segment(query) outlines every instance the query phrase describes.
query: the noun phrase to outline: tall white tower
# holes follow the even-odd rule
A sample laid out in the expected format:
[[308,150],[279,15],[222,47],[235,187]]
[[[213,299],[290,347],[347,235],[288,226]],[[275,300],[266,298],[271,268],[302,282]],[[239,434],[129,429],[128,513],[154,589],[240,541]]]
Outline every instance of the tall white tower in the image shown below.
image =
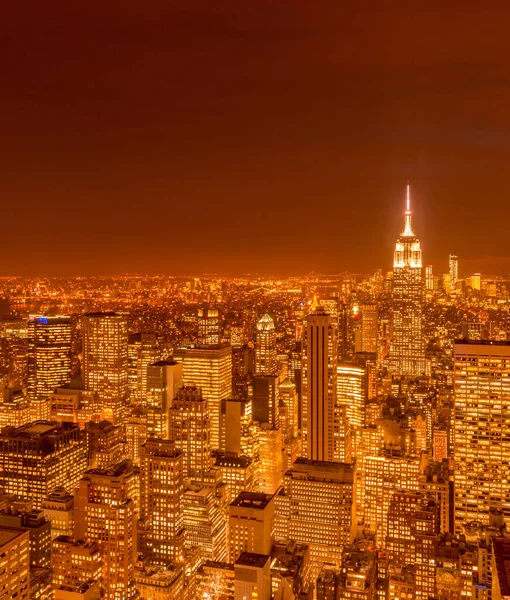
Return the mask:
[[411,225],[410,192],[408,181],[407,186],[407,199],[405,215],[405,227],[397,241],[394,255],[393,288],[393,335],[390,352],[390,367],[392,374],[400,376],[419,376],[427,371],[424,346],[422,323],[422,301],[423,289],[422,266],[422,255],[420,242],[413,232]]

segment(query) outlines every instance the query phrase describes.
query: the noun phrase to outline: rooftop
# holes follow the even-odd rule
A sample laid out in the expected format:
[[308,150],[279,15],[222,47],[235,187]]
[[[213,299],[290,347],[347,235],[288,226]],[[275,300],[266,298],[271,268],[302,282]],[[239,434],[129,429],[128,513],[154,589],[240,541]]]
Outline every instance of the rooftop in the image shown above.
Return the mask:
[[252,508],[259,509],[263,510],[269,504],[273,497],[272,495],[268,494],[244,491],[243,490],[231,504],[231,506],[247,508]]
[[235,563],[236,566],[247,566],[257,568],[263,568],[266,564],[270,558],[270,556],[264,554],[260,554],[247,552],[243,552],[239,557]]
[[24,533],[24,532],[19,530],[15,530],[8,528],[0,527],[0,547],[1,547],[10,542]]

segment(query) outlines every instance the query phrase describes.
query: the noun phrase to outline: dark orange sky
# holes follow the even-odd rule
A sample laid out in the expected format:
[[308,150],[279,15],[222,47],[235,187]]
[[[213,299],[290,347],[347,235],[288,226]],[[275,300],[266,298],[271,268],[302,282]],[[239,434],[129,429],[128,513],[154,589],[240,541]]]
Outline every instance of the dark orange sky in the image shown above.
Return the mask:
[[313,269],[322,272],[389,270],[392,247],[401,227],[406,178],[412,180],[416,229],[422,240],[425,261],[444,271],[449,251],[459,254],[461,275],[477,269],[510,272],[510,41],[510,7],[507,3],[433,2],[246,1],[154,0],[58,0],[4,5],[0,22],[0,116],[2,129],[0,193],[2,197],[0,274],[99,274],[126,271],[165,272],[170,274],[207,272],[300,274]]

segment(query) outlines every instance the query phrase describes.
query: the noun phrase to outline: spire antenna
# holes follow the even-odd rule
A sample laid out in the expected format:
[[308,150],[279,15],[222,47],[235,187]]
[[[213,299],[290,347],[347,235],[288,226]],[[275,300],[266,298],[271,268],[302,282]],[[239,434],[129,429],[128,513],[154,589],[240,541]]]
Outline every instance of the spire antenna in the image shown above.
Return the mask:
[[405,217],[405,226],[404,231],[402,235],[408,237],[414,236],[411,225],[411,221],[410,198],[410,183],[407,179],[407,198]]

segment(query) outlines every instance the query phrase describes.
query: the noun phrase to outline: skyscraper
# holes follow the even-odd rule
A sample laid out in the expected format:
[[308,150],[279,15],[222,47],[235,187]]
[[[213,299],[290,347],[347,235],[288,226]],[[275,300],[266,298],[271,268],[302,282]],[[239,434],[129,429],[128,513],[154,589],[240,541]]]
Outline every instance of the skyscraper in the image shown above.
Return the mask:
[[86,467],[86,445],[80,434],[80,427],[76,424],[38,421],[18,428],[10,427],[3,428],[0,435],[0,486],[7,492],[27,500],[31,500],[35,509],[40,508],[43,501],[56,486],[68,486],[71,490],[77,485]]
[[340,563],[343,548],[353,541],[356,520],[355,503],[355,495],[356,463],[325,462],[298,458],[291,469],[285,473],[284,487],[275,496],[275,537],[290,539],[310,546],[311,580],[316,579],[324,562]]
[[89,469],[81,480],[76,496],[75,539],[94,541],[98,542],[103,562],[103,585],[106,600],[130,600],[136,596],[133,579],[134,571],[135,512],[136,505],[131,493],[137,483],[138,475],[129,461],[124,461],[107,469]]
[[172,360],[162,360],[152,364],[147,367],[147,397],[146,401],[147,409],[147,433],[156,437],[164,439],[169,439],[169,435],[168,412],[176,395],[179,388],[183,386],[182,364]]
[[361,306],[361,352],[377,353],[378,349],[378,312],[376,304],[366,304]]
[[449,256],[449,270],[451,290],[455,292],[458,279],[458,259],[457,255],[451,254]]
[[329,314],[320,305],[308,315],[303,347],[302,420],[302,427],[304,443],[303,451],[310,460],[333,461],[335,454],[334,434],[335,424],[335,406],[337,402],[337,358],[338,350],[336,327],[332,324]]
[[185,478],[202,481],[212,465],[210,449],[210,426],[207,401],[203,398],[200,388],[188,386],[179,389],[169,411],[169,423],[170,437],[178,448],[183,452],[183,469]]
[[28,383],[27,390],[30,398],[35,399],[41,396],[49,396],[56,388],[69,383],[71,375],[71,319],[67,316],[56,316],[50,317],[35,315],[30,315],[28,325]]
[[463,523],[476,520],[488,524],[490,508],[502,509],[507,520],[510,516],[510,419],[510,342],[498,342],[490,340],[458,340],[454,346],[455,370],[454,456],[455,460],[455,530],[461,532]]
[[94,391],[98,393],[102,411],[102,417],[116,424],[122,420],[128,395],[128,337],[127,316],[112,312],[88,313],[84,315],[82,324],[83,336],[83,380],[85,389]]
[[273,319],[266,312],[257,323],[256,327],[257,331],[256,338],[255,367],[255,371],[257,375],[276,375],[277,368],[276,363],[276,333]]
[[219,312],[217,309],[209,308],[200,308],[198,311],[198,345],[205,346],[218,345],[220,342],[220,321]]
[[175,560],[181,557],[184,547],[184,531],[182,505],[182,497],[184,490],[183,461],[183,452],[175,446],[173,441],[150,438],[140,447],[140,517],[141,549],[155,562]]
[[405,227],[397,241],[394,256],[394,265],[392,289],[393,315],[393,336],[390,353],[390,367],[392,374],[399,376],[419,376],[427,371],[425,357],[422,322],[422,296],[423,290],[421,246],[411,227],[411,216],[409,186],[408,182],[407,187],[407,205],[405,215]]
[[232,397],[232,347],[219,345],[206,348],[180,348],[174,351],[174,359],[183,363],[183,385],[201,387],[203,398],[207,399],[211,426],[211,447],[214,451],[219,448],[219,436],[220,406],[221,400]]

